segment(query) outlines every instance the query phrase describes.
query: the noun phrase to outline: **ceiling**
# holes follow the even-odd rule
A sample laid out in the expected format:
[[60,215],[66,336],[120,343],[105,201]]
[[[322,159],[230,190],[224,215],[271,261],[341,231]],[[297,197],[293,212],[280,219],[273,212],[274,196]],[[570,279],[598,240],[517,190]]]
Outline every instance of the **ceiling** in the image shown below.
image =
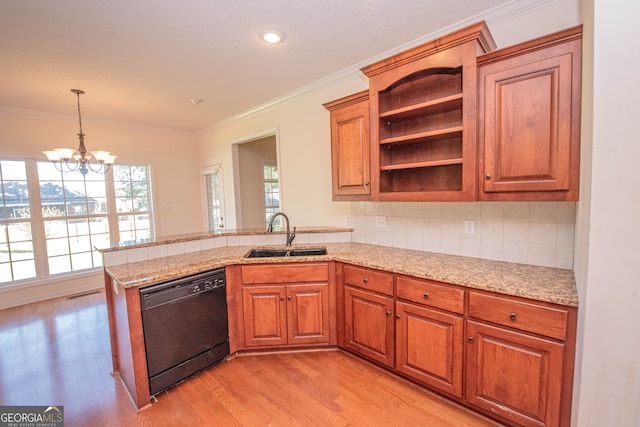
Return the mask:
[[[515,0],[165,0],[56,0],[4,0],[0,5],[0,107],[68,115],[75,115],[75,95],[68,90],[76,87],[86,92],[81,98],[83,117],[88,117],[191,132],[196,132],[331,75],[343,71],[437,31]],[[259,38],[260,30],[277,28],[286,35],[283,43],[269,46]],[[191,102],[192,98],[203,99],[198,106]]]

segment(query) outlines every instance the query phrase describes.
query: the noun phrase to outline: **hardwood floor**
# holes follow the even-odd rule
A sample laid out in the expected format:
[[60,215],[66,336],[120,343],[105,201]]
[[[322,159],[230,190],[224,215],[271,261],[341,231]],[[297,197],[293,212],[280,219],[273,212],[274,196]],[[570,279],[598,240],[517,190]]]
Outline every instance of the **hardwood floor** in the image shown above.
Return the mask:
[[157,402],[149,409],[136,413],[122,384],[110,375],[111,363],[107,315],[103,292],[70,299],[61,298],[0,311],[0,405],[64,405],[65,426],[360,426],[492,426],[499,425],[448,402],[343,351],[329,351],[239,356],[211,368],[157,396]]

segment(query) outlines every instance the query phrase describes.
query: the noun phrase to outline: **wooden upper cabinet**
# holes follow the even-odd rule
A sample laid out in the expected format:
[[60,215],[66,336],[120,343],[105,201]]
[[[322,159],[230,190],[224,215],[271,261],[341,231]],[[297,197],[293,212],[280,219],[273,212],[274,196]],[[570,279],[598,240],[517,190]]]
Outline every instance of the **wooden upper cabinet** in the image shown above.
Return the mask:
[[493,50],[496,45],[483,21],[363,68],[362,72],[369,77],[369,96],[371,131],[372,199],[386,201],[441,201],[474,200],[476,196],[476,167],[477,163],[476,124],[477,87],[476,58],[478,54]]
[[480,200],[559,200],[574,201],[578,199],[580,138],[581,51],[581,26],[478,57],[479,95],[479,164]]
[[370,151],[369,128],[369,96],[368,91],[363,91],[322,105],[330,111],[331,133],[332,179],[333,200],[368,200],[371,192],[370,179]]

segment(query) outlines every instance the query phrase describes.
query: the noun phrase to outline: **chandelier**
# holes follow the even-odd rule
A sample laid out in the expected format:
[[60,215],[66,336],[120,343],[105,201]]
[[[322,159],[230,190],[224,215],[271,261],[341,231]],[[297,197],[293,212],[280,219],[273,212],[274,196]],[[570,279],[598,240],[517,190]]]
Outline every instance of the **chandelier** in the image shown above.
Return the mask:
[[81,114],[80,107],[80,95],[85,92],[76,88],[70,90],[77,95],[77,103],[79,126],[79,146],[77,150],[69,148],[57,148],[52,151],[42,151],[60,172],[70,172],[79,171],[84,177],[90,170],[97,173],[105,173],[109,171],[117,156],[113,155],[106,151],[92,151],[92,154],[97,164],[91,162],[92,156],[88,154],[84,142],[85,135],[82,130]]

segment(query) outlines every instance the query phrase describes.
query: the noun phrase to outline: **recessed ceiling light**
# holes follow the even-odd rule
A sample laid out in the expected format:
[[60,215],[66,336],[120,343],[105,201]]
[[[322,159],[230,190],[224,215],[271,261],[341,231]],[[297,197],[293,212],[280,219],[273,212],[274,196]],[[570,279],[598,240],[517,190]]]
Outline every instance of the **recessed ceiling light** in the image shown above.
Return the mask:
[[266,42],[271,44],[275,44],[280,42],[282,41],[284,37],[283,33],[277,30],[265,30],[260,33],[261,38]]

